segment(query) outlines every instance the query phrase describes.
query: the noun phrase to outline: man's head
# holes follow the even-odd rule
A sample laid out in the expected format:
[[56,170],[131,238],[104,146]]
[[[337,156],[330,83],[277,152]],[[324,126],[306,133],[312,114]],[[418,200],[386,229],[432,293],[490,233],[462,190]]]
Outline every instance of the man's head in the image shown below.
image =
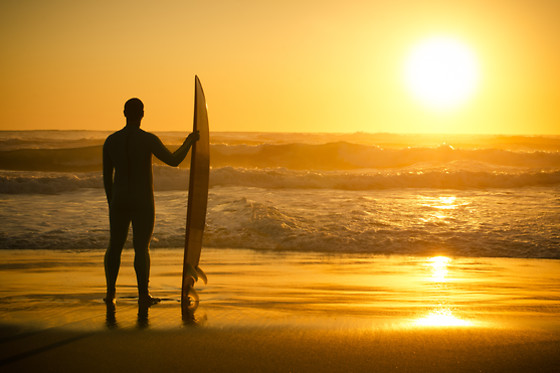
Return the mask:
[[127,119],[127,122],[131,121],[135,122],[139,122],[143,118],[144,114],[144,106],[141,100],[137,98],[131,98],[125,103],[124,108],[124,114]]

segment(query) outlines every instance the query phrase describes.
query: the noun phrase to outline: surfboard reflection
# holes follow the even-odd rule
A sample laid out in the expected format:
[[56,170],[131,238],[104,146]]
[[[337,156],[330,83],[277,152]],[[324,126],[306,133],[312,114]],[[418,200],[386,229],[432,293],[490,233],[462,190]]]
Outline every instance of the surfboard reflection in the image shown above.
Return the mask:
[[187,310],[186,312],[182,312],[182,317],[183,325],[189,327],[195,327],[200,326],[200,324],[197,320],[195,316],[195,311],[193,311]]

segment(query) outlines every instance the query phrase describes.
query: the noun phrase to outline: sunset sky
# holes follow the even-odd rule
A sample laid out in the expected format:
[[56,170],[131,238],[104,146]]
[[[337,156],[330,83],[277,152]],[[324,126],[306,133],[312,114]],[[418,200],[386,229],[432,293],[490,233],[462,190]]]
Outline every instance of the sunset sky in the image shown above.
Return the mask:
[[[122,107],[127,98],[139,96],[145,103],[144,128],[151,131],[188,130],[192,124],[194,74],[200,77],[207,97],[211,131],[356,132],[542,134],[560,134],[560,0],[468,0],[459,2],[432,0],[370,0],[198,1],[174,0],[153,1],[135,0],[4,0],[0,3],[1,63],[2,84],[0,106],[0,129],[87,129],[116,130],[123,126]],[[459,104],[443,108],[431,105],[414,93],[406,79],[406,69],[419,45],[434,38],[457,41],[469,54],[476,67],[470,92]]]

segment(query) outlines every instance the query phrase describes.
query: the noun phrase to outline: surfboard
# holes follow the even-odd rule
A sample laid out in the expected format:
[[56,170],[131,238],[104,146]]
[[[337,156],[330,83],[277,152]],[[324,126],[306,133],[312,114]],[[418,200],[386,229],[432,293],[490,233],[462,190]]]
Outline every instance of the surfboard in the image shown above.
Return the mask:
[[191,149],[191,159],[188,196],[184,255],[182,283],[181,305],[183,316],[193,311],[198,305],[198,296],[193,287],[195,282],[201,277],[206,283],[206,275],[198,266],[201,253],[203,236],[205,225],[209,183],[209,152],[209,127],[206,101],[199,78],[195,75],[195,99],[194,108],[193,131],[199,130],[200,139],[194,143]]

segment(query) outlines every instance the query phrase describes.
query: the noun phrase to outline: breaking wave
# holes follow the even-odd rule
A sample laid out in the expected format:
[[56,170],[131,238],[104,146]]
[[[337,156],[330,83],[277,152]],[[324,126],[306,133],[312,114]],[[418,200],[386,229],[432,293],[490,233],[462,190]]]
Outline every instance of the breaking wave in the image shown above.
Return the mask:
[[[424,171],[414,170],[380,170],[340,171],[301,171],[282,168],[268,169],[253,169],[224,167],[212,170],[210,177],[210,186],[231,186],[254,187],[272,189],[328,189],[351,190],[370,190],[400,188],[467,189],[478,188],[515,188],[535,186],[551,186],[560,184],[560,171],[528,170],[502,170],[470,171],[462,169],[438,168],[428,168]],[[13,194],[53,194],[67,192],[85,188],[104,188],[101,172],[72,173],[17,172],[0,172],[0,193]],[[155,166],[155,191],[186,190],[188,186],[188,170],[159,166]]]

